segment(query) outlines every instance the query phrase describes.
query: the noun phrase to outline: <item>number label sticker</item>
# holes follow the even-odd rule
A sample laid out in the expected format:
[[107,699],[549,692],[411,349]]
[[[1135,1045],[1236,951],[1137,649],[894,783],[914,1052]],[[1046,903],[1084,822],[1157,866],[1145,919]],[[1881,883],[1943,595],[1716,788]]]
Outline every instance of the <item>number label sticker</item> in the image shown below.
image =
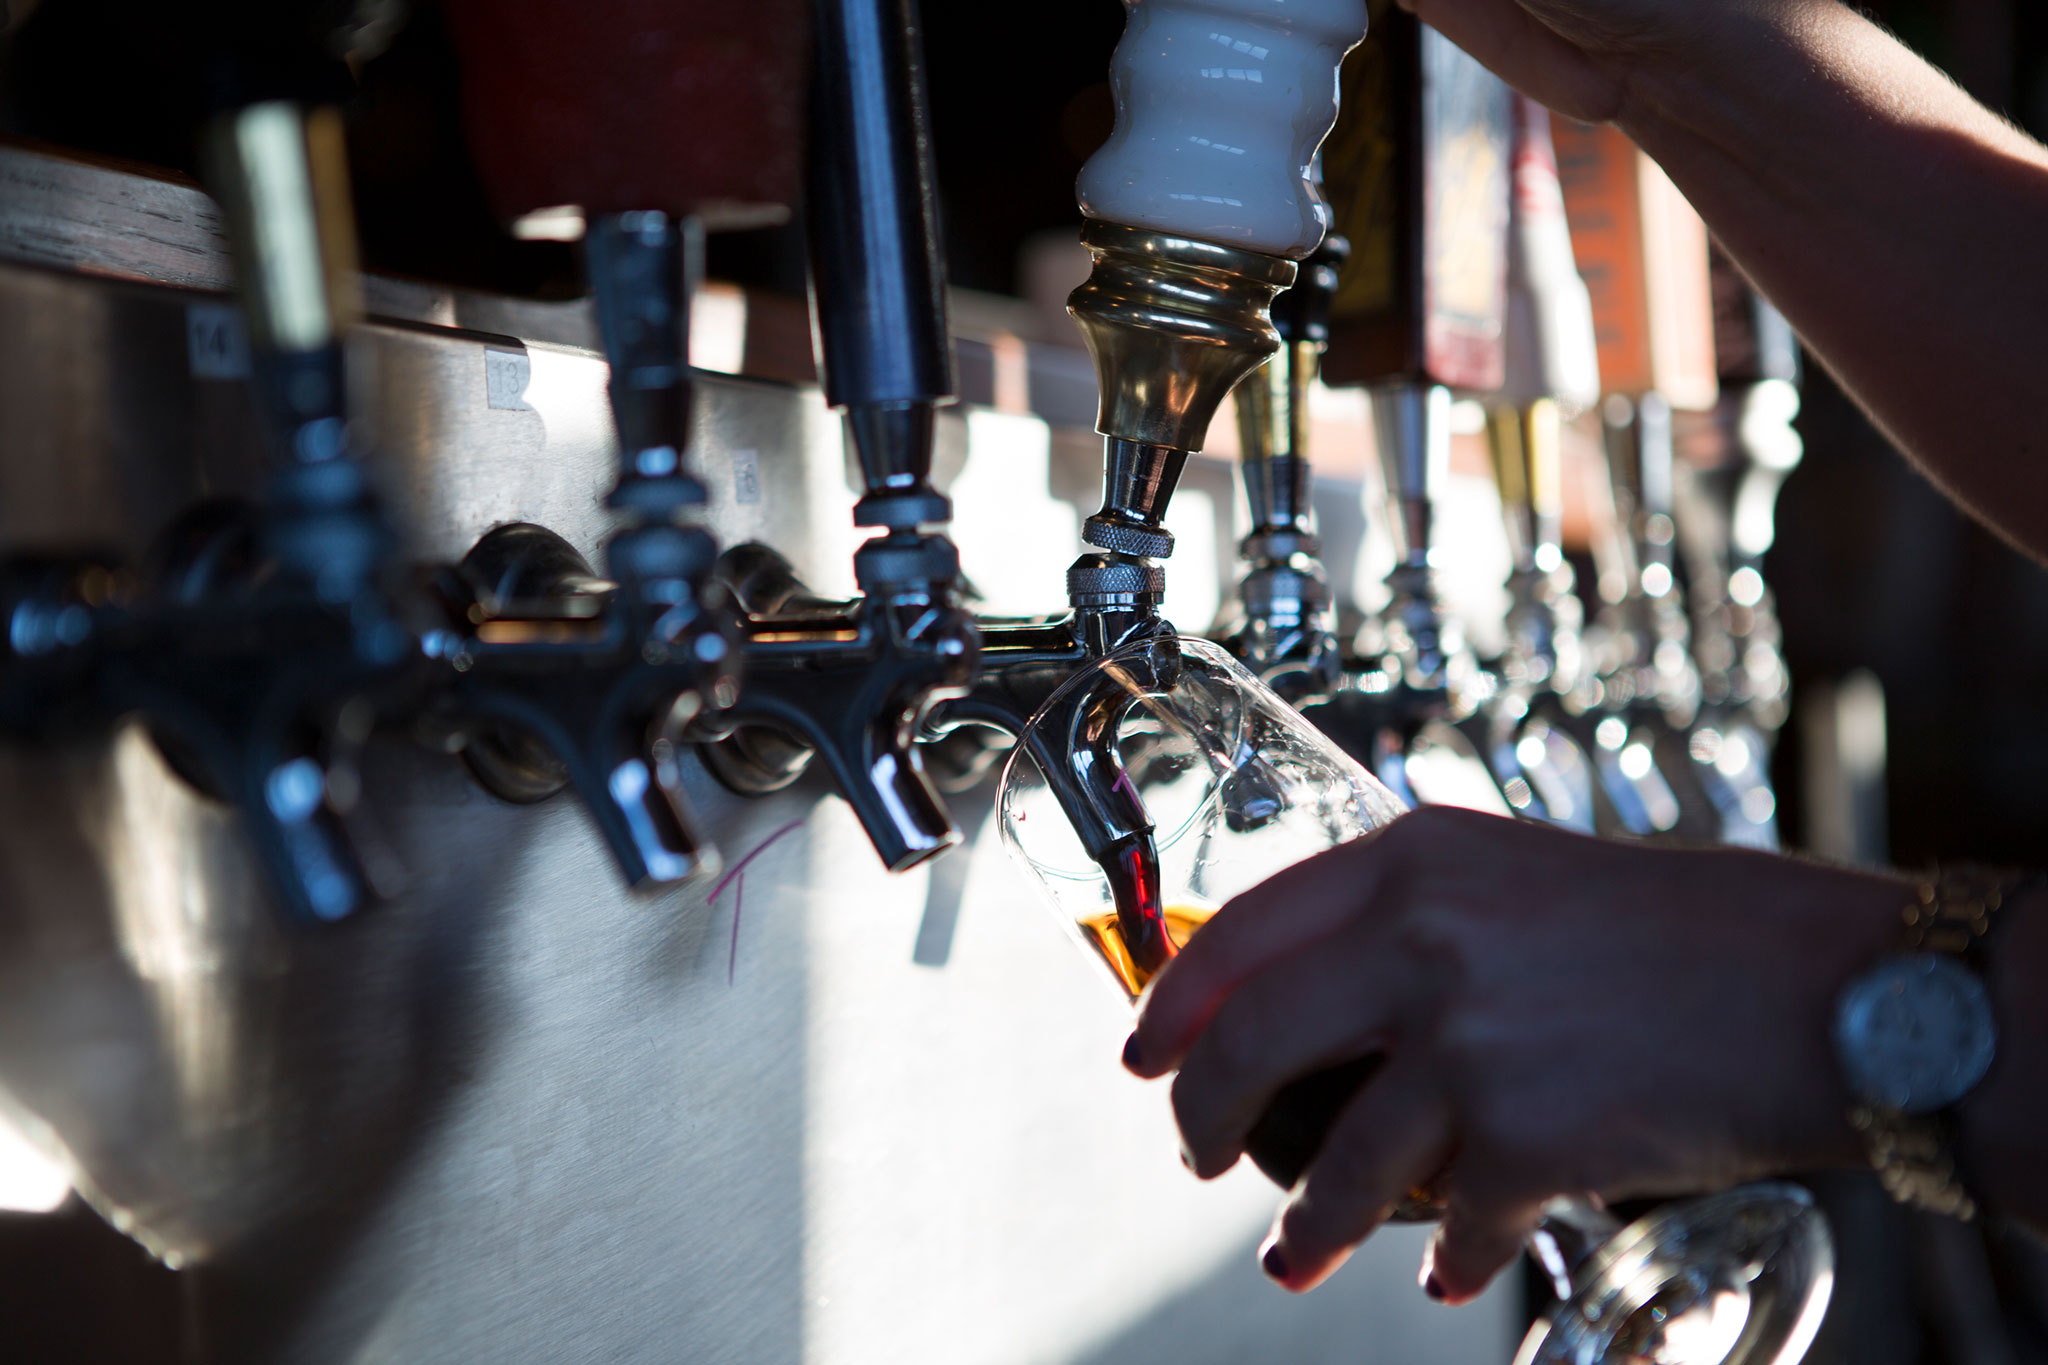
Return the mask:
[[739,448],[732,452],[735,502],[742,504],[758,504],[761,499],[761,490],[757,450],[753,448]]
[[499,347],[487,347],[484,354],[487,402],[489,408],[499,410],[532,411],[524,396],[531,378],[531,363],[529,354],[522,348],[517,350]]
[[190,372],[193,378],[215,380],[242,380],[248,378],[250,371],[249,351],[246,333],[240,313],[231,305],[214,303],[194,303],[187,306],[187,337]]

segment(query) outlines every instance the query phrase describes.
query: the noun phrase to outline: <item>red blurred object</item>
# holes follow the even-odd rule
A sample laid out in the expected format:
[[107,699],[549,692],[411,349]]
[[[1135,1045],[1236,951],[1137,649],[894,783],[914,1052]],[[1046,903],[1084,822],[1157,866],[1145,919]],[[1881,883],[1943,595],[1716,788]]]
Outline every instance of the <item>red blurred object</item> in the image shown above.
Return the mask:
[[497,210],[508,222],[540,209],[574,204],[589,214],[644,209],[699,215],[712,229],[779,222],[797,200],[802,172],[811,16],[804,0],[446,0],[447,17],[463,64],[465,114],[476,159]]

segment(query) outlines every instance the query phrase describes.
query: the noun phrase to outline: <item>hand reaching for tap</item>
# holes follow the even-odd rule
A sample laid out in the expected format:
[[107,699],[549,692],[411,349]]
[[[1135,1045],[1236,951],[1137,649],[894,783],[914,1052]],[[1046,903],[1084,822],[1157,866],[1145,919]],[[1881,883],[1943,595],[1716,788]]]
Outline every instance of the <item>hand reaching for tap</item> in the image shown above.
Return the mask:
[[[1172,1097],[1190,1167],[1207,1179],[1236,1163],[1250,1127],[1286,1082],[1340,1062],[1379,1053],[1385,1064],[1346,1109],[1282,1210],[1263,1261],[1269,1274],[1296,1291],[1316,1286],[1415,1188],[1429,1187],[1446,1205],[1423,1278],[1434,1298],[1468,1300],[1515,1257],[1552,1196],[1590,1194],[1608,1199],[1690,1193],[1768,1174],[1863,1163],[1862,1146],[1846,1120],[1850,1099],[1830,1047],[1830,1020],[1842,987],[1895,943],[1910,882],[1748,851],[1680,850],[1602,841],[1470,812],[1435,807],[1405,816],[1374,836],[1302,863],[1227,905],[1153,983],[1124,1060],[1141,1077],[1179,1071]],[[2044,1120],[2025,1075],[2048,1038],[2048,994],[2011,984],[2048,980],[2048,903],[2016,904],[1990,976],[2010,1058],[1964,1105],[1966,1150],[1984,1187],[2020,1214],[2048,1215],[2048,1185],[2037,1159]]]
[[2048,313],[2048,258],[2038,249],[2048,214],[2048,149],[1983,107],[1881,29],[1835,0],[1400,0],[1523,92],[1576,119],[1615,122],[1664,167],[1759,288],[1790,318],[1803,340],[1906,453],[1962,506],[2037,559],[2048,560],[2048,479],[2039,478],[2038,319]]

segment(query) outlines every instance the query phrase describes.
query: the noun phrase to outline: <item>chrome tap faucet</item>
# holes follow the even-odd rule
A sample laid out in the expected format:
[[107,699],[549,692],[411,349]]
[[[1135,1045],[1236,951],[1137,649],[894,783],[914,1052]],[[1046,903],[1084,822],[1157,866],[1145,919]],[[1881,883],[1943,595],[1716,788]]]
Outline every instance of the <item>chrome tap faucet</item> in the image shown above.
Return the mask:
[[1718,818],[1694,771],[1688,741],[1699,710],[1701,687],[1677,565],[1672,497],[1674,460],[1671,407],[1655,390],[1632,400],[1611,393],[1601,408],[1614,514],[1595,545],[1604,560],[1600,575],[1620,591],[1601,610],[1587,635],[1600,695],[1593,749],[1608,791],[1628,832],[1707,840],[1719,837]]
[[1488,439],[1511,561],[1504,651],[1493,664],[1494,692],[1466,725],[1516,813],[1586,832],[1620,832],[1624,827],[1600,782],[1588,746],[1593,741],[1575,574],[1562,546],[1564,420],[1597,403],[1600,394],[1596,335],[1587,287],[1577,271],[1553,149],[1548,110],[1520,95],[1516,97],[1504,385],[1488,402]]
[[1479,704],[1485,681],[1456,621],[1442,609],[1436,583],[1435,503],[1449,476],[1453,392],[1490,392],[1502,382],[1511,130],[1508,88],[1438,33],[1397,8],[1382,19],[1345,73],[1346,91],[1361,95],[1322,153],[1325,173],[1337,202],[1350,210],[1337,224],[1355,246],[1333,303],[1324,374],[1329,383],[1367,388],[1395,564],[1385,580],[1390,600],[1354,639],[1339,688],[1306,714],[1411,804],[1457,804],[1507,813],[1507,804],[1471,740],[1457,726]]
[[1239,547],[1245,570],[1214,631],[1227,648],[1285,698],[1298,703],[1325,697],[1337,684],[1342,668],[1332,597],[1313,524],[1312,473],[1309,459],[1310,395],[1328,339],[1329,312],[1341,269],[1351,250],[1347,241],[1333,233],[1302,263],[1295,285],[1278,296],[1271,312],[1282,346],[1266,364],[1235,389],[1235,406],[1241,450],[1240,472],[1253,527]]
[[506,800],[535,802],[569,786],[583,802],[628,884],[673,882],[716,869],[719,857],[699,833],[682,795],[676,749],[688,725],[710,723],[738,697],[738,645],[723,592],[710,581],[717,545],[697,520],[708,493],[685,463],[691,408],[687,349],[690,297],[701,268],[701,228],[695,220],[644,209],[600,215],[586,232],[585,252],[603,344],[611,366],[609,397],[619,445],[618,478],[606,502],[622,523],[606,543],[603,577],[563,538],[540,526],[519,522],[490,530],[458,565],[436,576],[449,625],[428,639],[446,664],[439,709],[443,732],[484,786]]
[[355,756],[381,713],[403,707],[416,681],[417,645],[392,592],[391,532],[350,439],[342,342],[357,313],[354,245],[339,114],[280,98],[231,107],[214,119],[207,175],[224,209],[250,341],[252,388],[275,459],[261,503],[203,502],[175,519],[145,566],[123,566],[85,556],[0,566],[0,606],[9,628],[0,656],[0,725],[37,734],[76,725],[104,727],[131,713],[143,717],[166,759],[192,784],[235,805],[284,912],[295,920],[332,921],[357,912],[377,894],[377,883],[350,830],[359,789]]
[[1800,409],[1798,342],[1782,315],[1755,293],[1724,258],[1715,259],[1716,352],[1722,392],[1716,409],[1689,422],[1674,490],[1678,540],[1687,567],[1694,645],[1702,680],[1702,711],[1689,745],[1696,775],[1722,817],[1725,841],[1768,849],[1777,847],[1776,796],[1771,784],[1770,756],[1776,734],[1788,715],[1790,690],[1773,595],[1763,575],[1763,558],[1774,538],[1774,506],[1779,486],[1803,456],[1803,442],[1792,424]]
[[905,870],[961,841],[916,744],[932,706],[965,690],[975,675],[979,639],[972,615],[958,600],[959,553],[940,526],[952,516],[949,502],[930,483],[936,411],[954,395],[920,41],[914,7],[903,0],[819,0],[810,157],[809,236],[821,376],[827,401],[841,410],[862,472],[863,494],[854,508],[855,525],[879,529],[853,556],[861,598],[845,603],[821,603],[764,547],[736,547],[719,570],[737,600],[748,685],[705,753],[713,773],[738,790],[759,793],[787,784],[817,755],[861,822],[886,867]]
[[[1172,950],[1161,926],[1153,826],[1124,771],[1116,740],[1130,687],[1067,682],[1089,663],[1108,658],[1139,686],[1170,686],[1181,656],[1178,638],[1160,608],[1173,538],[1163,519],[1189,453],[1200,450],[1222,398],[1281,346],[1270,316],[1274,295],[1296,281],[1296,263],[1323,240],[1331,214],[1306,171],[1336,115],[1336,65],[1365,32],[1366,10],[1360,0],[1317,0],[1282,11],[1253,3],[1126,2],[1127,26],[1113,59],[1117,127],[1081,171],[1077,190],[1094,267],[1067,302],[1094,360],[1101,392],[1097,428],[1105,438],[1103,504],[1082,528],[1089,548],[1067,571],[1070,616],[1056,620],[983,624],[983,675],[971,692],[939,713],[940,726],[974,723],[1025,736],[1063,811],[1112,888],[1125,938],[1156,967]],[[1225,83],[1173,56],[1214,40],[1219,13],[1243,27],[1234,49],[1237,79]]]
[[1089,856],[1104,868],[1123,905],[1141,899],[1136,887],[1156,884],[1149,817],[1123,774],[1116,724],[1131,693],[1126,685],[1067,686],[1069,679],[1091,661],[1113,657],[1141,683],[1170,688],[1179,657],[1176,631],[1161,610],[1173,537],[1162,524],[1188,455],[1201,447],[1221,398],[1280,345],[1268,312],[1275,294],[1294,279],[1293,261],[1093,220],[1082,233],[1097,263],[1090,279],[1074,291],[1067,304],[1089,345],[1102,387],[1097,429],[1105,435],[1102,506],[1082,527],[1089,549],[1067,570],[1068,617],[1034,621],[983,621],[982,676],[967,695],[946,705],[936,718],[940,728],[972,723],[1023,736]]

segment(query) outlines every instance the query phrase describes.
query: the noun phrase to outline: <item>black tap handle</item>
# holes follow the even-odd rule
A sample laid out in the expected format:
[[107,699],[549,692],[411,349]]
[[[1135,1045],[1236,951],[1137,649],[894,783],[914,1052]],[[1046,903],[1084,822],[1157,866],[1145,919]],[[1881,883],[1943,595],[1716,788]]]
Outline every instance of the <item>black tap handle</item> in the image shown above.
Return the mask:
[[845,409],[865,485],[855,524],[905,530],[950,517],[950,504],[930,486],[935,408],[953,397],[954,385],[920,34],[913,0],[817,0],[807,220],[821,381],[829,404]]
[[647,521],[668,520],[677,510],[706,502],[706,490],[682,463],[689,432],[692,395],[687,353],[690,294],[701,272],[702,232],[699,222],[649,210],[601,215],[587,228],[585,254],[603,346],[610,365],[609,397],[620,444],[619,478],[609,504]]
[[921,40],[913,0],[818,0],[807,216],[824,391],[832,406],[939,402],[954,395]]
[[1295,284],[1275,297],[1270,316],[1285,346],[1308,341],[1321,346],[1328,344],[1330,318],[1342,268],[1352,252],[1349,240],[1331,231],[1317,249],[1301,262]]

